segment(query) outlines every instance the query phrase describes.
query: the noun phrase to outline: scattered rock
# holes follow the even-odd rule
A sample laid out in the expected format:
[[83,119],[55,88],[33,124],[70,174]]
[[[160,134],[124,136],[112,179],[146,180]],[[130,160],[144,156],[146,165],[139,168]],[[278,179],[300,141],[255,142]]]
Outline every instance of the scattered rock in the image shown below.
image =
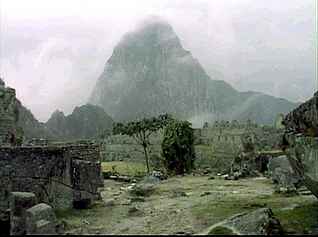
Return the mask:
[[155,176],[149,175],[151,176],[148,176],[144,177],[144,178],[141,182],[141,183],[146,184],[156,184],[160,183],[160,178],[159,178]]
[[118,176],[117,181],[122,182],[131,182],[131,178],[127,176]]
[[121,194],[121,192],[117,192],[112,194],[114,195],[112,196],[120,196]]
[[193,235],[193,232],[179,231],[177,232],[175,232],[174,235],[184,235],[188,236]]
[[206,168],[203,172],[204,175],[207,175],[211,173],[211,169],[210,168]]
[[133,187],[133,189],[129,192],[132,194],[138,196],[142,196],[146,197],[151,195],[154,191],[155,190],[155,186],[154,184],[146,183],[142,183],[140,184],[139,184]]
[[173,198],[180,197],[188,197],[189,195],[185,192],[181,190],[173,190],[172,198],[173,196]]
[[220,176],[225,180],[229,180],[229,175],[227,174]]
[[87,225],[88,225],[90,224],[91,223],[86,220],[83,220],[83,223]]
[[143,211],[139,209],[136,207],[131,207],[128,211],[128,215],[131,216],[139,216],[143,215]]
[[268,167],[268,173],[272,179],[273,183],[276,184],[277,188],[276,188],[278,192],[283,193],[292,193],[301,184],[301,180],[294,172],[291,166],[287,157],[287,156],[283,155],[278,157],[272,158],[269,160]]
[[106,207],[110,207],[115,205],[115,200],[113,199],[106,199],[108,200],[104,200],[106,201],[104,202]]
[[121,205],[131,205],[132,203],[131,199],[127,199],[123,200],[120,204]]
[[209,229],[208,234],[221,234],[225,235],[226,234],[231,235],[229,234],[248,235],[274,235],[278,234],[280,235],[284,233],[281,225],[278,219],[274,217],[272,210],[268,208],[262,208],[257,210],[236,215],[224,221],[213,226]]
[[155,177],[161,180],[163,180],[167,179],[167,176],[162,173],[163,172],[157,171],[152,171],[150,175],[151,176]]
[[28,234],[57,234],[57,230],[59,227],[58,222],[52,207],[44,203],[40,203],[26,210],[27,235]]
[[103,178],[105,179],[109,179],[111,177],[112,173],[113,172],[107,171],[103,171],[102,174],[103,174]]
[[207,191],[203,193],[199,196],[201,197],[211,195],[212,193],[208,191]]
[[10,210],[11,208],[10,218],[11,224],[10,222],[11,227],[10,234],[13,235],[22,235],[26,233],[27,226],[26,225],[26,210],[31,207],[35,205],[36,205],[37,201],[36,197],[34,193],[26,192],[12,192],[10,196]]
[[145,202],[145,198],[143,197],[142,197],[136,196],[138,197],[133,197],[131,198],[131,202]]

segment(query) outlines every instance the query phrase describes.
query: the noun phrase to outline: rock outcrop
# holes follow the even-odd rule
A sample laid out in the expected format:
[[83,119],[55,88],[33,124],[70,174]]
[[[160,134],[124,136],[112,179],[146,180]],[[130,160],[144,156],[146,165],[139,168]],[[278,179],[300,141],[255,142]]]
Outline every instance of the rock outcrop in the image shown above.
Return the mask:
[[33,115],[30,110],[23,106],[21,102],[16,98],[16,93],[14,88],[6,87],[4,82],[0,77],[0,144],[10,144],[15,145],[17,139],[21,139],[24,137],[28,139],[36,137],[37,138],[52,138],[53,136],[43,123],[40,123]]
[[274,215],[271,209],[267,208],[262,208],[251,212],[247,212],[236,215],[224,221],[213,226],[209,229],[208,234],[215,235],[219,234],[224,235],[279,235],[283,234],[283,230],[281,225],[278,219]]
[[301,180],[308,189],[318,198],[318,133],[318,93],[316,92],[313,98],[304,103],[287,115],[283,121],[286,128],[286,131],[281,145],[287,155],[290,164],[297,176],[301,177]]
[[115,48],[112,55],[107,62],[103,72],[99,78],[90,98],[90,103],[98,105],[104,108],[106,112],[116,120],[128,120],[148,116],[154,116],[164,113],[171,113],[182,119],[190,119],[196,117],[208,116],[215,118],[229,120],[236,119],[245,121],[249,118],[259,123],[272,124],[278,113],[286,113],[293,109],[296,105],[286,100],[272,97],[261,93],[247,92],[241,93],[237,91],[224,81],[211,79],[191,53],[183,48],[180,40],[170,25],[162,20],[153,20],[149,23],[146,23],[136,31],[125,35]]
[[55,111],[45,125],[49,130],[56,138],[61,139],[92,139],[102,135],[103,134],[111,132],[113,122],[112,118],[108,116],[102,108],[92,105],[89,104],[78,107],[76,107],[71,115],[65,116],[63,112],[59,111]]
[[0,144],[8,144],[12,143],[15,139],[19,113],[18,110],[15,90],[11,88],[5,86],[5,85],[4,81],[0,78]]

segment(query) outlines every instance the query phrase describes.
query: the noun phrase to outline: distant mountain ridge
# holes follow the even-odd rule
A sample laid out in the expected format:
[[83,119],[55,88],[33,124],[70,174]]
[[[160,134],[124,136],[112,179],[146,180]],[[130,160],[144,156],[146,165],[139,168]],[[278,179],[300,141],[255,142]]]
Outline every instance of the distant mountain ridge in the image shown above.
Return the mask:
[[90,139],[94,139],[105,133],[109,133],[111,131],[113,122],[112,118],[108,116],[102,108],[89,104],[77,107],[73,110],[72,114],[65,116],[63,112],[55,111],[46,123],[39,122],[33,115],[30,110],[27,109],[18,101],[19,116],[18,125],[23,129],[26,139],[37,138],[43,138],[57,140],[67,140]]
[[112,118],[107,115],[103,109],[99,107],[94,105],[87,104],[79,107],[76,107],[73,111],[71,115],[65,116],[63,112],[56,110],[52,115],[50,119],[46,122],[46,126],[57,138],[64,139],[92,139],[96,138],[106,132],[110,132],[113,124]]
[[214,119],[223,119],[230,120],[234,119],[243,120],[251,119],[262,124],[272,124],[279,113],[287,113],[297,106],[294,103],[260,93],[250,92],[240,93],[225,82],[220,80],[212,80],[191,53],[182,47],[180,40],[170,25],[162,20],[156,20],[145,24],[134,32],[126,34],[115,48],[112,55],[107,62],[103,72],[99,78],[89,100],[90,103],[103,107],[107,113],[116,120],[123,121],[149,116],[155,116],[161,113],[171,113],[180,118],[190,120],[194,118]]

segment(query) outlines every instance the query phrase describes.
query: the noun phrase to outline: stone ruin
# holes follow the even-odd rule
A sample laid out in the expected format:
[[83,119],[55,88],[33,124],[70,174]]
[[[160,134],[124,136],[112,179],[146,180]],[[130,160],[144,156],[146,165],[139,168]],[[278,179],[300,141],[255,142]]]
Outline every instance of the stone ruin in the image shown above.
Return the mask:
[[286,128],[284,136],[282,140],[281,146],[284,151],[295,174],[314,195],[318,198],[318,92],[316,92],[313,98],[302,104],[286,116],[283,121]]
[[95,200],[100,199],[99,188],[103,186],[103,181],[101,169],[101,164],[100,147],[95,144],[86,143],[76,144],[50,144],[46,141],[40,139],[41,143],[34,141],[26,146],[16,146],[15,139],[15,133],[17,129],[18,112],[16,104],[15,90],[11,88],[6,88],[4,83],[0,78],[0,228],[2,233],[7,234],[19,235],[28,234],[51,234],[58,233],[58,226],[53,209],[78,208],[86,208]]
[[34,194],[38,203],[47,203],[55,209],[72,208],[87,208],[91,202],[100,198],[98,189],[103,186],[103,180],[101,170],[101,164],[98,146],[88,145],[76,146],[34,147],[0,147],[0,158],[0,212],[4,223],[9,218],[8,213],[10,213],[10,201],[13,192],[26,192]]

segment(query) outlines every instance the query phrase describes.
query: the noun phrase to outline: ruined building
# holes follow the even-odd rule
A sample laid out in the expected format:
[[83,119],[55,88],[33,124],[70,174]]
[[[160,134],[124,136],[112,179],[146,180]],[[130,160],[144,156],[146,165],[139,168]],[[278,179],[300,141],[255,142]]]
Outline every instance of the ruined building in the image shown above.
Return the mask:
[[[12,233],[25,233],[26,217],[20,214],[24,204],[20,207],[11,202],[14,195],[28,199],[28,197],[34,195],[31,204],[42,203],[49,204],[55,209],[68,208],[72,207],[77,208],[85,208],[89,206],[92,201],[100,198],[99,191],[99,187],[103,186],[103,180],[101,170],[101,163],[100,150],[98,145],[90,144],[66,144],[22,146],[18,146],[14,141],[16,138],[18,112],[14,89],[6,88],[2,80],[0,82],[0,192],[0,226],[2,229],[4,223],[10,222],[11,228],[14,226]],[[12,215],[22,221],[9,220]],[[37,208],[41,208],[42,204]]]
[[283,133],[283,129],[279,129],[275,126],[262,126],[248,120],[245,123],[235,120],[233,121],[217,121],[213,124],[205,123],[203,128],[197,129],[194,130],[197,158],[197,163],[206,166],[217,167],[215,166],[227,168],[230,162],[244,150],[244,142],[247,140],[254,144],[257,151],[268,151],[278,147],[280,139]]
[[285,134],[282,142],[282,146],[295,173],[300,177],[307,188],[318,198],[318,92],[316,92],[313,98],[302,104],[286,116],[283,122],[286,128]]

